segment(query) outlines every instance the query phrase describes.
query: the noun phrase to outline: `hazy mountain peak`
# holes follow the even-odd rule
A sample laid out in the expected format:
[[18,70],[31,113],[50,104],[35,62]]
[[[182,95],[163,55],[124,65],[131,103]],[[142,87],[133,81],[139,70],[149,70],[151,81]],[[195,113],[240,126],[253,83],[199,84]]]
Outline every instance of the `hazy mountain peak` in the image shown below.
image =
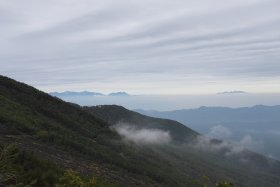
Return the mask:
[[129,96],[129,94],[125,92],[114,92],[110,93],[107,95],[99,92],[85,91],[65,91],[63,92],[50,92],[49,94],[53,96],[60,97],[69,97],[86,96]]
[[63,92],[50,92],[49,94],[53,96],[60,97],[71,96],[69,97],[74,96],[100,96],[105,94],[103,94],[98,92],[84,91],[77,92],[73,91],[65,91]]
[[218,92],[217,94],[219,95],[224,94],[245,94],[248,92],[242,91],[226,91],[222,92]]
[[111,96],[129,96],[129,94],[125,92],[113,92],[107,95]]

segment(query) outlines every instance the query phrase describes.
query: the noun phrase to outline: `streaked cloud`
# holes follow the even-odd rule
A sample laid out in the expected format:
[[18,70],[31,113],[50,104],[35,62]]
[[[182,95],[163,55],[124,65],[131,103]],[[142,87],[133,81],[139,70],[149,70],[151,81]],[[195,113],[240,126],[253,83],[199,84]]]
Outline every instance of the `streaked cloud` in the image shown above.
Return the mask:
[[170,1],[151,0],[147,1],[125,0],[118,1],[108,0],[101,1],[83,0],[52,0],[41,2],[30,0],[23,1],[15,0],[1,0],[0,5],[0,73],[28,83],[46,91],[83,90],[97,90],[103,92],[109,92],[113,90],[124,90],[133,94],[144,93],[160,94],[216,93],[222,90],[245,90],[249,92],[280,92],[280,15],[279,10],[280,2],[276,0],[223,1],[219,0],[174,0]]

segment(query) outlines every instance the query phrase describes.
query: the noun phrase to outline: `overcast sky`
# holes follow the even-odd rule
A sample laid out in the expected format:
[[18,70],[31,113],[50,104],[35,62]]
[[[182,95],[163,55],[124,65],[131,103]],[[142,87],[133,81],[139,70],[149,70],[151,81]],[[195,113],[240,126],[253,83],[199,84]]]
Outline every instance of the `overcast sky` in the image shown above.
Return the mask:
[[0,0],[0,74],[8,76],[32,85],[44,91],[85,90],[97,91],[106,93],[114,91],[126,91],[133,94],[199,94],[238,90],[254,93],[280,93],[280,0],[274,0],[140,0],[47,0],[43,1],[33,0]]

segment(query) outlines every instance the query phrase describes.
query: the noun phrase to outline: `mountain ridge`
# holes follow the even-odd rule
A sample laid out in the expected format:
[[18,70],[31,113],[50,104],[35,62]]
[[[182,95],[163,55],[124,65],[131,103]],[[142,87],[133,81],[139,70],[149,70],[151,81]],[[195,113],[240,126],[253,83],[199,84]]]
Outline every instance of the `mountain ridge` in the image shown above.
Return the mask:
[[[88,108],[65,102],[60,99],[51,96],[32,87],[0,75],[0,144],[13,144],[26,154],[31,156],[22,156],[16,161],[9,161],[14,168],[19,181],[27,185],[32,182],[34,186],[46,186],[51,179],[53,184],[61,183],[60,178],[64,176],[62,171],[70,169],[76,171],[84,179],[93,176],[104,183],[114,186],[200,186],[204,184],[203,176],[207,176],[209,186],[215,186],[218,181],[230,181],[239,186],[278,186],[280,181],[279,162],[270,163],[271,160],[254,153],[241,153],[250,162],[246,163],[240,162],[238,154],[227,157],[222,154],[229,148],[221,147],[219,143],[214,143],[219,146],[219,151],[207,150],[201,150],[189,144],[197,138],[197,133],[179,123],[174,121],[147,117],[117,106],[111,106]],[[167,131],[177,141],[166,144],[137,144],[125,141],[122,135],[117,130],[111,128],[119,121],[130,123],[140,129],[143,127]],[[58,166],[54,175],[46,174],[50,165]],[[29,162],[30,159],[37,160],[36,162]],[[10,184],[16,181],[5,181]],[[45,162],[46,161],[50,164],[39,164]],[[41,172],[32,172],[34,169]],[[38,163],[35,166],[30,163]]]
[[[256,121],[260,121],[265,118],[266,119],[270,119],[270,120],[274,118],[278,121],[280,121],[280,118],[278,114],[280,110],[280,105],[269,106],[263,105],[254,105],[256,106],[248,107],[240,107],[236,108],[226,107],[220,107],[202,106],[198,108],[188,109],[184,109],[165,111],[149,110],[135,109],[134,111],[144,114],[146,114],[157,117],[163,117],[165,116],[170,118],[168,119],[174,119],[176,120],[181,119],[183,119],[179,121],[182,122],[184,117],[180,117],[180,115],[185,116],[185,122],[189,121],[189,123],[192,123],[192,119],[197,118],[195,119],[200,119],[202,120],[196,122],[196,123],[201,122],[199,123],[203,122],[203,118],[209,120],[221,118],[221,117],[226,115],[232,119],[235,119],[235,121],[241,118],[243,119],[249,116],[249,117],[253,115],[254,115]],[[261,115],[256,115],[251,113],[256,112],[260,114]],[[179,116],[176,119],[175,118],[175,116]]]
[[108,94],[104,94],[99,92],[85,91],[65,91],[63,92],[49,92],[50,95],[57,97],[62,97],[60,98],[67,97],[75,97],[92,96],[131,96],[128,93],[124,92],[112,92]]

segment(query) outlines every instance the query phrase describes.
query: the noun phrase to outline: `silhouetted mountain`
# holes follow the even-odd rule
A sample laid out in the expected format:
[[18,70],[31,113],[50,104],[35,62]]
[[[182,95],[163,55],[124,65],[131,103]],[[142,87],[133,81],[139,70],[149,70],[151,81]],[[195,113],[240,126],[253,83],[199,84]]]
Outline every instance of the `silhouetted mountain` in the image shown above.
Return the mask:
[[[83,108],[77,105],[65,102],[33,88],[25,84],[17,82],[6,77],[0,76],[0,149],[1,153],[0,164],[0,185],[9,185],[54,186],[58,184],[64,187],[73,182],[79,186],[85,185],[104,186],[199,186],[206,184],[213,187],[217,181],[230,181],[239,186],[280,186],[280,164],[276,161],[246,150],[237,150],[219,140],[207,140],[192,130],[175,121],[147,117],[118,106],[107,106],[87,107]],[[150,138],[143,142],[141,138]],[[148,135],[156,135],[157,139]],[[156,144],[150,143],[156,140]],[[16,148],[11,147],[12,143]]]
[[[113,126],[117,124],[128,124],[132,126],[135,126],[139,129],[148,129],[152,131],[154,129],[168,130],[170,133],[174,141],[171,147],[167,145],[163,148],[156,150],[164,157],[168,157],[171,155],[166,155],[166,151],[174,153],[182,161],[176,162],[177,167],[185,170],[181,166],[187,163],[193,162],[195,168],[203,168],[202,171],[210,171],[211,165],[213,164],[217,166],[214,170],[221,168],[226,168],[234,172],[238,171],[240,175],[238,178],[244,178],[243,174],[251,176],[256,174],[255,171],[263,171],[268,169],[273,175],[278,176],[280,171],[280,168],[276,168],[279,167],[270,163],[278,163],[277,161],[268,159],[260,155],[234,145],[230,143],[219,140],[200,137],[199,134],[188,128],[183,128],[182,124],[172,120],[149,117],[126,109],[120,106],[116,106],[100,105],[102,106],[90,107],[86,107],[84,108],[97,117],[106,121]],[[243,179],[235,184],[248,186],[253,185],[248,183],[249,178],[246,183]],[[278,184],[280,179],[275,179]],[[191,172],[196,173],[195,169]],[[253,171],[254,174],[248,174]],[[259,186],[263,185],[257,184],[253,184]]]
[[49,94],[53,96],[60,97],[69,97],[84,96],[100,96],[104,95],[104,94],[96,92],[83,91],[81,92],[66,91],[64,92],[50,92]]
[[258,122],[258,123],[263,121],[280,122],[280,106],[270,106],[259,105],[252,107],[235,108],[221,107],[202,107],[195,109],[186,109],[170,111],[165,111],[161,112],[159,111],[155,111],[135,110],[143,114],[156,117],[171,119],[176,120],[185,124],[193,124],[216,123],[239,122]]
[[[220,107],[202,107],[195,109],[187,109],[161,112],[157,111],[153,111],[137,110],[139,112],[146,115],[156,117],[175,120],[178,121],[199,132],[205,134],[211,133],[211,131],[217,127],[227,128],[230,134],[230,137],[225,137],[234,141],[241,141],[244,137],[248,136],[253,138],[253,142],[250,143],[254,145],[246,145],[252,148],[256,151],[263,154],[269,155],[275,158],[280,159],[280,146],[278,142],[280,141],[280,106],[268,106],[258,105],[253,107],[234,108]],[[256,143],[261,145],[255,145]]]
[[129,96],[129,94],[125,92],[114,92],[107,95],[111,96]]
[[89,107],[84,107],[85,109],[86,110],[90,112],[100,119],[104,120],[110,124],[114,125],[115,124],[121,123],[132,124],[138,128],[157,129],[165,130],[166,131],[170,132],[172,139],[181,143],[183,143],[187,141],[188,140],[195,138],[199,134],[194,131],[183,125],[175,121],[171,120],[155,118],[150,117],[142,115],[138,113],[128,110],[121,106],[113,105],[101,105],[103,106]]
[[69,91],[65,91],[63,92],[50,92],[49,94],[53,96],[61,98],[68,97],[76,97],[93,96],[129,96],[129,94],[125,92],[116,92],[110,93],[107,95],[102,93],[96,92],[85,91],[79,92]]
[[245,94],[248,92],[242,91],[227,91],[223,92],[219,92],[216,94]]

